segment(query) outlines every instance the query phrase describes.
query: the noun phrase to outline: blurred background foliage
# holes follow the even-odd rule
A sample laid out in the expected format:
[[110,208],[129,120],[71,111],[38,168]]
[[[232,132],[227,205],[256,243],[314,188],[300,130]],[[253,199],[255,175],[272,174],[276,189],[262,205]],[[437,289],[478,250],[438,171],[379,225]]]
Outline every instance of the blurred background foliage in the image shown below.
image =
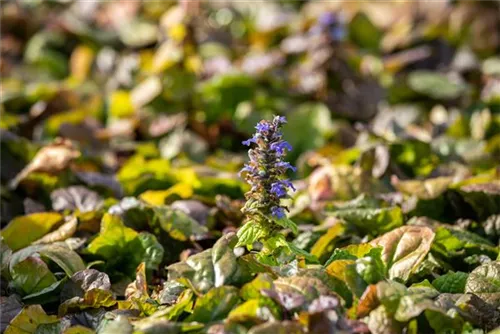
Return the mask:
[[32,197],[48,206],[49,191],[71,184],[82,184],[103,191],[110,196],[139,195],[147,190],[163,190],[180,182],[199,195],[210,198],[221,192],[236,199],[246,188],[234,174],[246,159],[241,143],[253,130],[254,123],[273,114],[285,114],[289,121],[284,134],[294,148],[290,158],[299,165],[298,177],[327,178],[335,190],[328,199],[350,199],[363,192],[390,192],[401,180],[435,177],[465,177],[492,172],[500,160],[500,19],[498,2],[443,1],[439,2],[399,1],[383,3],[354,2],[262,1],[255,2],[229,1],[26,1],[3,1],[2,6],[1,114],[2,184],[9,182],[34,156],[39,149],[59,136],[70,139],[82,153],[68,174],[55,176],[34,172],[25,179],[16,194],[2,188],[2,200],[13,205],[2,212],[2,223],[26,210],[17,202]]

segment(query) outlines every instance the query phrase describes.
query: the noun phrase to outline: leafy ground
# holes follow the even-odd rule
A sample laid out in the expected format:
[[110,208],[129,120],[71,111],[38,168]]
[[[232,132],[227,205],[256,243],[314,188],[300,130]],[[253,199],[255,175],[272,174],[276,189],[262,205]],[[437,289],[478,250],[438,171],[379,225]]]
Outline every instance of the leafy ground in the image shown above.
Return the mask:
[[[229,6],[218,3],[135,1],[31,1],[2,1],[1,18],[1,183],[1,330],[10,333],[472,333],[500,333],[500,304],[500,8],[497,2],[389,2],[375,5],[352,2],[235,2]],[[277,246],[268,262],[261,261],[258,244],[252,250],[236,247],[236,231],[246,221],[241,211],[248,186],[237,174],[248,157],[241,142],[250,136],[256,123],[275,114],[287,116],[284,135],[294,148],[288,157],[299,171],[290,174],[297,190],[288,201],[289,217],[300,227],[297,236],[287,229],[282,232],[293,245],[313,256],[296,256]]]

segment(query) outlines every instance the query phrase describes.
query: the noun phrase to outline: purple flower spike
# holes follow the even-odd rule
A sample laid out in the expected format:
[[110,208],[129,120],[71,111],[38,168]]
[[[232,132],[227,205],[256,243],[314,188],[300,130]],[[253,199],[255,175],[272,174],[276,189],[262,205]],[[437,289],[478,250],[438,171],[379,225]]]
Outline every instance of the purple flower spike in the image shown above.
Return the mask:
[[251,146],[248,152],[250,160],[242,169],[240,173],[244,173],[245,180],[250,184],[251,188],[245,195],[247,202],[242,211],[253,221],[264,224],[273,222],[262,217],[270,217],[271,215],[279,219],[285,216],[286,207],[280,204],[281,199],[286,198],[289,191],[295,189],[291,181],[285,178],[286,172],[289,170],[296,171],[296,168],[288,162],[284,160],[286,153],[292,150],[291,145],[283,139],[283,135],[281,131],[282,125],[286,123],[286,118],[282,116],[274,116],[272,121],[262,120],[255,126],[256,132],[251,138],[243,142],[244,145]]

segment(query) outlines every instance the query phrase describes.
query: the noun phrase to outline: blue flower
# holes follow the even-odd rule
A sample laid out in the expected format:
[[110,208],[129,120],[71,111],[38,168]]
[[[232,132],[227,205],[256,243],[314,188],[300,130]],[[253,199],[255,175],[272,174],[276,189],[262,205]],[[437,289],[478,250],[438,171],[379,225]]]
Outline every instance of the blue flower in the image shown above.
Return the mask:
[[278,197],[280,198],[284,197],[287,194],[286,187],[279,181],[272,183],[270,191]]
[[255,127],[260,133],[269,131],[271,126],[270,125],[268,122],[264,122],[260,121]]
[[285,153],[285,149],[289,151],[293,150],[292,149],[292,146],[287,142],[283,140],[284,141],[281,141],[275,142],[270,145],[270,149],[274,151],[279,155],[283,155]]
[[250,146],[252,142],[253,143],[256,143],[256,138],[254,137],[251,138],[242,142],[242,144],[246,146]]
[[245,164],[243,168],[242,168],[238,174],[240,177],[242,173],[245,172],[255,173],[256,170],[255,167],[251,166],[252,165]]
[[286,117],[282,116],[275,116],[273,120],[273,122],[277,124],[277,125],[286,124],[287,122]]
[[294,172],[298,171],[297,170],[297,168],[293,166],[288,162],[284,161],[279,161],[281,162],[277,162],[275,165],[276,168],[283,168],[286,172],[286,170],[290,169]]
[[272,216],[276,217],[276,218],[280,219],[285,217],[285,212],[283,208],[278,206],[274,206],[271,208],[271,212]]
[[271,187],[270,192],[274,194],[280,198],[283,198],[287,193],[288,188],[292,189],[294,191],[296,190],[292,183],[287,179],[283,180],[280,180],[275,182],[271,184]]
[[285,186],[285,187],[290,188],[294,191],[296,191],[296,189],[293,185],[291,181],[287,179],[279,181]]

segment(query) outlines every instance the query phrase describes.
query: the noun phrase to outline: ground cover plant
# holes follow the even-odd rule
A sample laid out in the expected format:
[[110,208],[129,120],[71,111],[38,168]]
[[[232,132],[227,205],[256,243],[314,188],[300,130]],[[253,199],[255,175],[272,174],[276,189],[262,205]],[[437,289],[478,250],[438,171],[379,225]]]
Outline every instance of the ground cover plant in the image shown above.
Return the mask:
[[321,333],[500,333],[500,5],[496,2],[444,1],[440,2],[266,1],[49,1],[2,1],[1,6],[1,92],[0,96],[1,210],[1,331],[7,333],[208,333],[212,334]]

